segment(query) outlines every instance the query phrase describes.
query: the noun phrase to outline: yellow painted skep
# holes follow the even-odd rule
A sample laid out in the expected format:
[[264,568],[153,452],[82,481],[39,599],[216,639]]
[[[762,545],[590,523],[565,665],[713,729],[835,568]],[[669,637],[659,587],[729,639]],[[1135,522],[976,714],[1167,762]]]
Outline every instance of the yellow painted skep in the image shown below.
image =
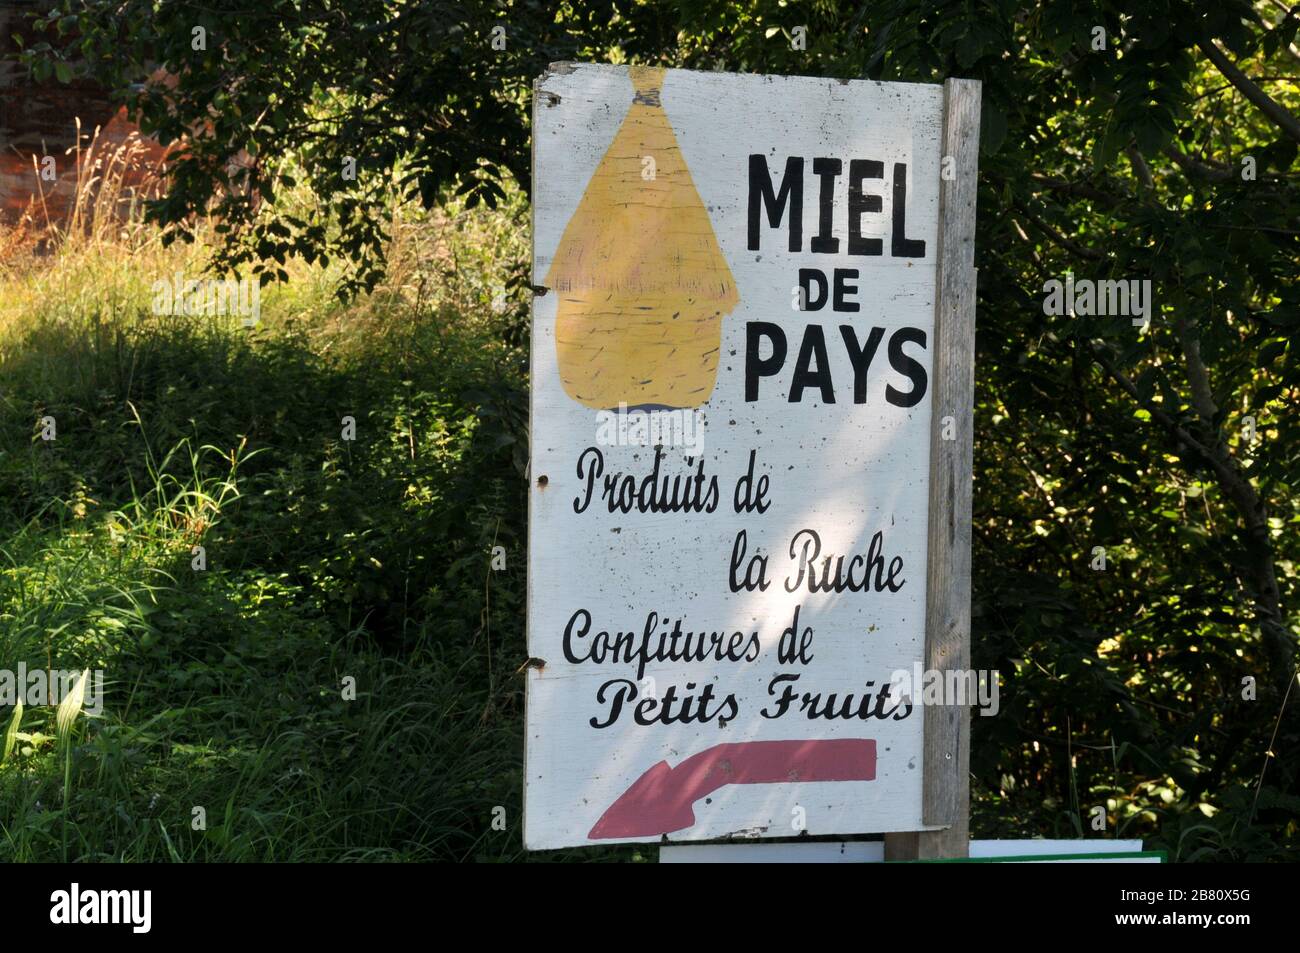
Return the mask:
[[739,301],[734,281],[660,99],[664,69],[633,66],[630,72],[636,96],[610,147],[598,165],[562,237],[546,281],[558,296],[556,335],[559,370],[564,390],[576,401],[593,409],[614,409],[619,406],[684,408],[700,406],[709,399],[716,381],[723,319]]

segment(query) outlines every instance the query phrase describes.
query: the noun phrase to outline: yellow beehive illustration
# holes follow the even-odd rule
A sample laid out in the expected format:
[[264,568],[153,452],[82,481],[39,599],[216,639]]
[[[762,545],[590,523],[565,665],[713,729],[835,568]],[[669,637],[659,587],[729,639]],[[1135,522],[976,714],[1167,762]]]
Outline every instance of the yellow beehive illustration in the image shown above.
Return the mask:
[[689,408],[707,402],[716,382],[723,319],[739,302],[734,281],[661,102],[662,68],[632,67],[630,73],[636,96],[610,147],[598,165],[562,237],[546,281],[558,296],[556,335],[559,371],[567,395],[593,409],[617,409],[621,402],[630,407]]

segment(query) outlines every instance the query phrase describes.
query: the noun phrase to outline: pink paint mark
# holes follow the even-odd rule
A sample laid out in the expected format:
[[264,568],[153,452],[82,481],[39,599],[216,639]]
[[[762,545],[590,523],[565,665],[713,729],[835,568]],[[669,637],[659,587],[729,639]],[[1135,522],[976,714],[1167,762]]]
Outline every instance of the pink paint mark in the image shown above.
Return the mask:
[[874,781],[876,772],[876,742],[867,738],[793,741],[764,741],[718,744],[686,759],[674,769],[664,760],[649,768],[606,810],[588,835],[591,840],[643,837],[670,833],[691,827],[695,822],[693,802],[727,785],[806,782]]

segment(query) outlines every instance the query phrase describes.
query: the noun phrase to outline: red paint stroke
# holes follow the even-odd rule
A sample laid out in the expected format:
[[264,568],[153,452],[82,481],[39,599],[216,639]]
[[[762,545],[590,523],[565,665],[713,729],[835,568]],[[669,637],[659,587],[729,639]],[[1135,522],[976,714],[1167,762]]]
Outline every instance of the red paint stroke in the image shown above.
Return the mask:
[[876,779],[876,740],[862,739],[819,740],[761,741],[719,744],[691,756],[673,768],[664,760],[645,771],[604,813],[588,835],[592,840],[643,837],[670,833],[694,826],[693,802],[727,785],[808,782],[869,781]]

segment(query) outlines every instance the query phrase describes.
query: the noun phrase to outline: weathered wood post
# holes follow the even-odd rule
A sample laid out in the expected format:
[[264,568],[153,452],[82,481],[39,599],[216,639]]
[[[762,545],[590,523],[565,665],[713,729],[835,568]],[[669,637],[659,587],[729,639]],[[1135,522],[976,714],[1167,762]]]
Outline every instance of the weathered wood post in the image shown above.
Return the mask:
[[[970,670],[970,631],[975,311],[977,274],[974,264],[981,83],[952,78],[945,83],[943,155],[953,159],[953,178],[941,180],[938,287],[935,305],[934,400],[936,423],[932,428],[930,448],[930,485],[925,656],[930,670],[964,672]],[[923,821],[928,825],[946,825],[946,829],[886,835],[886,860],[967,857],[969,834],[969,763],[970,707],[945,705],[925,707],[923,762]],[[944,439],[943,418],[952,417],[953,440]]]

